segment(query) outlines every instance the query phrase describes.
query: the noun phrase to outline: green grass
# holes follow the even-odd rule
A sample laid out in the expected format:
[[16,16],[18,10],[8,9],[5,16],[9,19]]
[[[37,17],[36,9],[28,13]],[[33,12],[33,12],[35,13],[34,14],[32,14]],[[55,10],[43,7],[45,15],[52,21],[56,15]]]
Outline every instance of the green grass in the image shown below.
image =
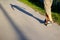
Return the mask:
[[[44,15],[45,13],[45,12],[44,8],[40,8],[42,7],[35,5],[37,4],[32,3],[27,0],[19,0],[19,1],[24,3],[34,9],[34,10],[39,12],[39,13]],[[60,24],[60,14],[56,12],[52,12],[52,16],[54,21],[59,24]]]
[[32,8],[36,11],[37,11],[43,14],[46,12],[41,8],[33,4],[27,0],[18,0],[26,4]]
[[60,14],[56,13],[52,13],[53,20],[60,25]]

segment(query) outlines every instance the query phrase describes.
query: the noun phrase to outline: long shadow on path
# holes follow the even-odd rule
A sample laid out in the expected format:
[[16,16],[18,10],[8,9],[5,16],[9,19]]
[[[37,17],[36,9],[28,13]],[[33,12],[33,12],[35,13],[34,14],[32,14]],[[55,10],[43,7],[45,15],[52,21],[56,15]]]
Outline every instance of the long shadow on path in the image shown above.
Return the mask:
[[16,5],[10,4],[12,9],[14,10],[14,8],[19,9],[17,10],[21,11],[26,14],[32,17],[41,23],[45,23],[46,22],[34,16],[30,13],[28,12]]
[[27,40],[27,39],[22,32],[22,31],[17,28],[18,27],[11,18],[5,10],[1,4],[0,3],[0,8],[3,12],[5,16],[8,20],[15,30],[19,37],[19,40]]

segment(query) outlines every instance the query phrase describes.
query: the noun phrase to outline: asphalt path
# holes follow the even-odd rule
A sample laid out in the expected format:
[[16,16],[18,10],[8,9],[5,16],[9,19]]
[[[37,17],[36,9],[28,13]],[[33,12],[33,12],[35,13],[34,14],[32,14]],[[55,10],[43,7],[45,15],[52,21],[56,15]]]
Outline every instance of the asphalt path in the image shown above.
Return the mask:
[[0,40],[60,40],[60,26],[57,24],[56,23],[48,24],[48,26],[45,26],[44,23],[45,16],[42,15],[38,12],[29,7],[25,4],[16,0],[0,0]]

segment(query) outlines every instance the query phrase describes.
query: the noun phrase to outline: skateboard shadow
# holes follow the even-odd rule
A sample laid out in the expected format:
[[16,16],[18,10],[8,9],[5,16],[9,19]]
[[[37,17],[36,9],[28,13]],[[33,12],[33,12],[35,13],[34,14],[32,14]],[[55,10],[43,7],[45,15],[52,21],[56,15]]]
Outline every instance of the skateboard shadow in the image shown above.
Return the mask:
[[10,4],[12,9],[14,10],[14,8],[15,8],[20,11],[27,15],[31,16],[32,17],[41,23],[45,23],[45,21],[38,18],[34,16],[30,13],[26,11],[20,7],[16,5]]

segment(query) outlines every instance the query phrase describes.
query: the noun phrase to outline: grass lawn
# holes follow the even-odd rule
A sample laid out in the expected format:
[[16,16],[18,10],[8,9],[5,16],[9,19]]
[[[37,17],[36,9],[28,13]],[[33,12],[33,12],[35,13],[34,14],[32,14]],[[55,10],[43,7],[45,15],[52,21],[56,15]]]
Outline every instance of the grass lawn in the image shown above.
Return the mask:
[[[44,15],[45,13],[45,12],[44,8],[42,8],[33,3],[32,3],[27,0],[17,0],[24,3],[34,9],[34,10],[39,12],[39,13]],[[60,14],[56,12],[52,12],[52,16],[54,21],[60,25]]]

